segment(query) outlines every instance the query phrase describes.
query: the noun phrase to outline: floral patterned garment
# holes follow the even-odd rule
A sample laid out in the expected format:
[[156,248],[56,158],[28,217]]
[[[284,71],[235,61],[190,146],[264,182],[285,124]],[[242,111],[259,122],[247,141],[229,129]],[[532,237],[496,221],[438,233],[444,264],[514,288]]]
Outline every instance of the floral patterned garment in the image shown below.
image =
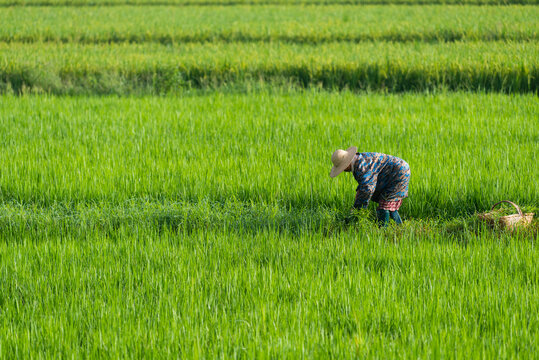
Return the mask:
[[377,202],[381,200],[388,201],[398,201],[408,197],[408,186],[410,178],[410,167],[405,161],[397,157],[380,153],[367,152],[365,153],[356,153],[352,163],[352,172],[359,185],[356,190],[356,196],[354,208],[366,208],[370,200]]

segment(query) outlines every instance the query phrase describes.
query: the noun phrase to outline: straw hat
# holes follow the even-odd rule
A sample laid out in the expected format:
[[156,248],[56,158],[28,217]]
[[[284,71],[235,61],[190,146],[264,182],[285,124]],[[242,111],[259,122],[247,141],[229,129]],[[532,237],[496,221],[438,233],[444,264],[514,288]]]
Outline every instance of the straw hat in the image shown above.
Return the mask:
[[330,177],[334,178],[346,169],[351,162],[355,155],[357,151],[357,147],[352,146],[345,150],[339,149],[335,151],[332,155],[331,160],[334,166],[332,168],[330,173]]

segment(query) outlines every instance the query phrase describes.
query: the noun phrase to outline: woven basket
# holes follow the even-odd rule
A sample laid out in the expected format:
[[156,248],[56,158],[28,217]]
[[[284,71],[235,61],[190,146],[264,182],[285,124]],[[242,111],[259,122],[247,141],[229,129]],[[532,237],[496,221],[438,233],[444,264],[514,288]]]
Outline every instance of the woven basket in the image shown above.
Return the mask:
[[[503,200],[493,205],[490,211],[486,213],[478,214],[479,218],[483,220],[492,225],[498,225],[504,228],[511,230],[518,226],[524,227],[529,225],[533,219],[534,213],[528,213],[524,214],[518,205],[510,201],[506,200]],[[515,207],[518,212],[518,214],[509,215],[500,217],[498,216],[501,210],[502,209],[494,210],[495,207],[504,202],[509,203]]]

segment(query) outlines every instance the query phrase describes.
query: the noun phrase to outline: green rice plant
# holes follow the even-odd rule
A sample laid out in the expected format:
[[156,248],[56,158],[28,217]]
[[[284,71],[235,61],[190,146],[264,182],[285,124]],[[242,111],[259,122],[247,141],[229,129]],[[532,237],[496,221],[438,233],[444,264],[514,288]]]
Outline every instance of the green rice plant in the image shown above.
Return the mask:
[[[537,116],[539,110],[535,95],[467,93],[409,94],[358,94],[350,92],[293,91],[273,88],[248,92],[189,92],[173,97],[57,97],[48,95],[0,96],[0,268],[0,358],[88,357],[143,358],[308,357],[369,358],[474,357],[495,358],[534,357],[539,339],[537,255],[538,221],[525,231],[510,232],[487,228],[472,215],[502,198],[510,198],[529,210],[538,209]],[[404,226],[378,229],[367,210],[356,223],[343,223],[354,196],[354,180],[346,174],[329,179],[331,151],[352,144],[364,151],[380,151],[406,158],[412,169],[410,194],[401,211],[406,220]]]
[[[442,93],[438,95],[358,95],[350,92],[332,93],[314,91],[305,93],[257,91],[253,93],[191,95],[159,98],[61,98],[45,96],[0,97],[1,128],[0,201],[7,206],[4,214],[13,214],[16,223],[39,224],[50,216],[78,223],[91,223],[90,229],[111,218],[112,224],[145,218],[191,228],[210,225],[257,228],[284,225],[295,230],[328,228],[341,212],[347,212],[353,201],[355,187],[352,177],[329,178],[330,156],[335,149],[355,145],[362,151],[377,151],[392,154],[407,160],[412,169],[411,196],[403,206],[404,217],[423,218],[469,216],[488,209],[498,200],[509,199],[523,206],[537,206],[538,183],[537,146],[538,129],[535,125],[538,106],[535,95],[460,94]],[[121,208],[131,209],[122,215]],[[27,217],[35,211],[37,218]],[[98,215],[92,220],[95,207]]]
[[63,94],[149,93],[156,94],[181,91],[191,88],[209,88],[237,86],[243,87],[264,83],[277,85],[282,84],[303,87],[319,87],[331,89],[378,90],[389,92],[424,91],[439,89],[511,92],[537,92],[539,85],[537,62],[539,48],[536,43],[472,43],[433,44],[367,43],[333,43],[316,46],[275,43],[223,44],[188,44],[180,46],[166,46],[154,44],[134,45],[22,44],[0,44],[0,88],[20,93],[27,90]]
[[2,357],[149,357],[153,358],[288,357],[391,358],[414,357],[533,357],[537,350],[539,322],[535,315],[539,309],[536,259],[539,254],[532,240],[517,235],[481,233],[468,235],[468,243],[451,240],[431,229],[408,226],[394,239],[395,231],[360,228],[328,236],[317,232],[299,236],[269,231],[256,233],[199,231],[189,234],[168,230],[120,227],[111,237],[92,232],[77,236],[22,237],[13,242],[0,241],[0,350]]
[[0,41],[11,42],[41,42],[45,41],[107,44],[121,42],[136,43],[155,42],[165,44],[175,44],[189,42],[278,42],[314,44],[337,41],[391,41],[400,42],[421,41],[426,42],[481,41],[537,41],[539,34],[539,6],[506,6],[502,7],[456,6],[328,6],[321,9],[315,6],[203,7],[144,7],[120,6],[116,7],[77,8],[69,7],[40,8],[30,7],[0,8],[2,23],[0,30]]

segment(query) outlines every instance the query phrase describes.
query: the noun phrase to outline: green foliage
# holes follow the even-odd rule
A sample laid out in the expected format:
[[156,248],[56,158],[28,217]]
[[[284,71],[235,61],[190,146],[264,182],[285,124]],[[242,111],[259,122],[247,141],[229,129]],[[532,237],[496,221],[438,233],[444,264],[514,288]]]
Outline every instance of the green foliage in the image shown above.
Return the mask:
[[[345,175],[333,180],[329,178],[330,155],[336,148],[357,145],[361,151],[378,151],[399,156],[408,161],[412,169],[411,199],[405,203],[404,214],[411,217],[461,216],[488,209],[497,201],[508,198],[524,206],[536,205],[539,189],[537,159],[538,128],[535,124],[539,105],[534,95],[510,96],[492,94],[446,93],[435,95],[356,95],[350,92],[277,92],[258,91],[251,93],[230,93],[186,94],[182,97],[144,98],[63,98],[43,96],[0,97],[0,111],[3,115],[0,131],[1,144],[0,173],[1,202],[46,207],[56,204],[100,203],[117,205],[133,199],[198,203],[206,200],[213,213],[238,213],[242,206],[256,205],[254,218],[263,218],[266,204],[269,210],[284,214],[322,209],[349,209],[353,202],[353,180]],[[230,211],[222,208],[232,200],[243,205]]]
[[190,234],[166,230],[120,227],[109,237],[91,231],[81,236],[51,236],[41,239],[20,238],[14,242],[0,242],[1,265],[0,270],[0,342],[3,357],[148,357],[152,358],[299,357],[379,358],[426,357],[435,354],[441,357],[460,355],[467,357],[533,357],[537,351],[539,322],[535,315],[539,310],[537,270],[537,248],[529,238],[507,234],[493,235],[485,231],[470,237],[468,243],[451,240],[433,229],[426,237],[417,226],[403,228],[400,236],[393,230],[382,231],[363,228],[331,235],[314,232],[297,237],[291,234],[262,231],[256,234],[199,230]]
[[467,6],[345,6],[341,5],[322,6],[286,5],[213,7],[209,6],[172,7],[168,6],[135,7],[131,6],[82,8],[74,7],[11,7],[0,9],[3,24],[0,31],[0,75],[0,93],[44,92],[58,94],[154,94],[173,93],[195,88],[212,89],[248,88],[262,86],[364,90],[376,90],[385,92],[430,91],[439,89],[506,92],[537,92],[539,83],[537,65],[538,10],[536,6],[479,7]]
[[277,42],[315,44],[339,41],[447,42],[460,41],[537,41],[539,34],[539,6],[481,7],[443,6],[334,6],[320,7],[314,6],[206,7],[144,7],[120,6],[111,8],[103,7],[84,9],[67,7],[55,8],[18,7],[0,9],[0,17],[3,21],[0,30],[0,41],[11,42],[38,42],[45,41],[87,43],[145,43],[178,44],[190,42]]
[[376,90],[393,92],[433,90],[437,89],[512,92],[537,92],[539,88],[538,43],[466,42],[437,44],[367,43],[330,43],[317,46],[275,43],[189,44],[177,46],[166,46],[155,44],[130,45],[126,44],[96,45],[62,44],[0,44],[0,83],[18,93],[23,90],[40,91],[56,94],[115,94],[138,93],[160,94],[180,91],[191,88],[217,88],[231,86],[247,87],[262,83],[277,86],[286,84],[298,87],[318,87],[331,89]]

